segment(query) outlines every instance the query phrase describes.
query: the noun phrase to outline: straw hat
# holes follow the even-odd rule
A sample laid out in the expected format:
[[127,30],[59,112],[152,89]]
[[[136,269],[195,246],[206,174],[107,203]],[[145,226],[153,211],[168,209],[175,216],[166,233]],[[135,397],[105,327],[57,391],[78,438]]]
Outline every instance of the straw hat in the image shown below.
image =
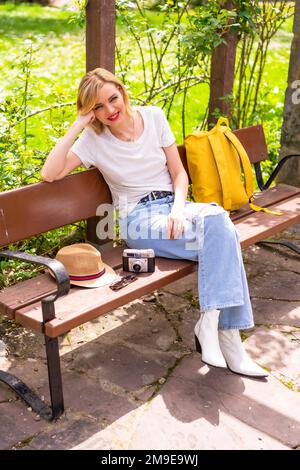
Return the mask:
[[112,268],[102,261],[100,252],[93,246],[87,243],[78,243],[66,246],[59,250],[55,258],[62,263],[69,275],[71,284],[84,287],[95,288],[109,284],[115,280],[117,276]]

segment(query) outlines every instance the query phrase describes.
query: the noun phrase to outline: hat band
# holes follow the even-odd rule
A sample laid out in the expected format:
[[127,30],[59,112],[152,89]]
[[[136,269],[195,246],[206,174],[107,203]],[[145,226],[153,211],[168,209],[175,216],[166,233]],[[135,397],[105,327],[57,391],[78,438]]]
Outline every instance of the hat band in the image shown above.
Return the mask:
[[85,275],[77,276],[69,275],[70,280],[75,281],[85,281],[94,280],[100,278],[105,272],[105,267],[101,272],[94,274],[89,275]]

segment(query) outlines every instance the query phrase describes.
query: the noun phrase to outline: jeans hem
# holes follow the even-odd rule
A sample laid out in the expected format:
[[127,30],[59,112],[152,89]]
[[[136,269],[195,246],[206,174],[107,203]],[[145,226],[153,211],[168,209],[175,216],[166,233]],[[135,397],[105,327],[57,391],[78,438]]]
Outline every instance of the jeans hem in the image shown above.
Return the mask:
[[220,330],[236,329],[241,330],[253,328],[256,325],[252,324],[249,324],[251,325],[244,325],[246,326],[241,325],[239,326],[235,325],[231,326],[224,326],[217,328]]
[[217,310],[221,310],[225,308],[228,308],[241,306],[245,304],[244,299],[243,301],[239,301],[222,304],[209,305],[204,307],[203,308],[200,301],[201,309],[201,311],[206,312],[204,311]]

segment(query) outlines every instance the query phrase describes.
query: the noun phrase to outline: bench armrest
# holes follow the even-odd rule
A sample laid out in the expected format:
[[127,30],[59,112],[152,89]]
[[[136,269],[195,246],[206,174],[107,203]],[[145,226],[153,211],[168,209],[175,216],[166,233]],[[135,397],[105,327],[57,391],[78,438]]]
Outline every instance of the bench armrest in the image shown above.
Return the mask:
[[261,191],[266,190],[271,184],[282,168],[285,163],[292,157],[300,157],[300,154],[290,154],[281,159],[271,174],[266,182],[264,183],[261,170],[260,163],[261,162],[254,163],[255,170],[257,182],[259,187]]
[[26,262],[35,264],[42,265],[50,269],[53,274],[56,281],[57,287],[57,291],[54,297],[51,298],[51,301],[55,301],[57,298],[67,294],[70,289],[70,283],[69,276],[64,267],[62,263],[54,259],[49,258],[41,256],[34,255],[19,251],[4,250],[0,252],[0,258],[12,258],[21,260]]

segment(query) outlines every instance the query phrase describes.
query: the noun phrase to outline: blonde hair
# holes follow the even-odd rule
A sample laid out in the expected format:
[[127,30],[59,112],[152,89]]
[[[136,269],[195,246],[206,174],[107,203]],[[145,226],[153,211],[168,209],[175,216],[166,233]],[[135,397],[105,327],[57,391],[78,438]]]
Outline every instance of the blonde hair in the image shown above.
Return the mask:
[[[84,115],[91,111],[97,103],[99,92],[105,83],[109,83],[114,84],[121,93],[123,97],[126,109],[129,115],[133,114],[130,106],[128,94],[124,85],[116,76],[107,70],[102,68],[97,68],[87,73],[83,78],[82,78],[78,88],[77,101],[77,110],[79,114]],[[99,135],[104,129],[104,125],[97,119],[89,126]]]

